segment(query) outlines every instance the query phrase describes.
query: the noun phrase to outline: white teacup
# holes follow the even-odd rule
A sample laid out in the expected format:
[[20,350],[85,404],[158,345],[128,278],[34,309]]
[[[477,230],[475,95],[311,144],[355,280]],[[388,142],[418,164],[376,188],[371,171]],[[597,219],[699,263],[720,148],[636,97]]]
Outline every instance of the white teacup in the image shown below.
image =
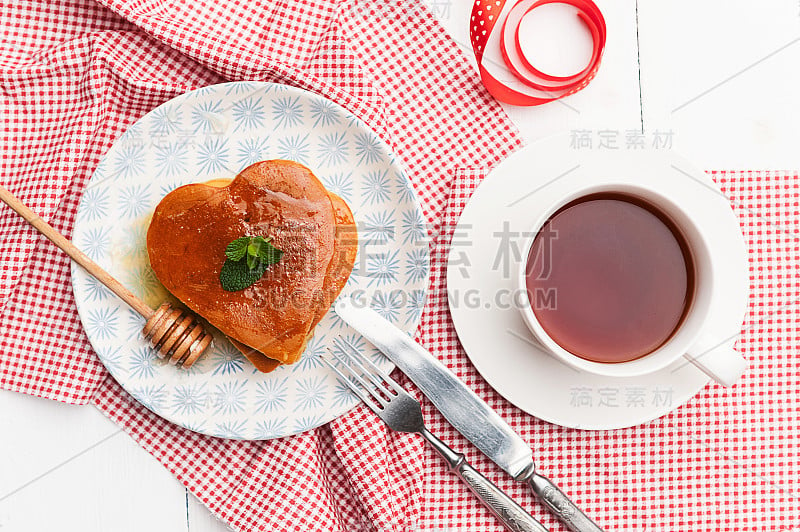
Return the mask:
[[[524,320],[538,342],[548,353],[575,368],[596,374],[613,377],[630,377],[658,371],[682,358],[692,363],[720,384],[730,387],[742,374],[747,367],[743,357],[730,346],[730,339],[714,338],[704,334],[704,326],[709,315],[715,282],[709,249],[704,236],[690,214],[679,206],[674,195],[670,198],[656,190],[633,183],[629,180],[609,178],[579,185],[541,214],[528,235],[531,235],[523,248],[522,261],[517,280],[518,292],[521,296],[520,307]],[[582,197],[599,193],[616,193],[634,197],[652,205],[671,219],[681,232],[692,255],[694,268],[694,293],[688,310],[683,320],[671,337],[657,349],[639,358],[624,362],[595,362],[578,356],[566,350],[547,334],[534,313],[527,288],[526,279],[527,260],[536,235],[551,216],[563,206]]]

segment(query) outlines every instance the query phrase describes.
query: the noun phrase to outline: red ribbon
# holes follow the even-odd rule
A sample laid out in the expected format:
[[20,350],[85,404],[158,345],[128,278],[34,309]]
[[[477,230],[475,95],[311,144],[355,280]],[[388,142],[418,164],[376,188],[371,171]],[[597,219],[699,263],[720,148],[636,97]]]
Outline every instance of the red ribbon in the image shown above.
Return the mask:
[[[584,88],[596,74],[605,47],[606,35],[605,21],[599,9],[592,0],[519,0],[515,3],[504,0],[476,0],[472,11],[470,31],[471,41],[478,63],[482,81],[492,95],[500,101],[515,105],[527,106],[540,105],[570,95]],[[521,22],[526,15],[539,6],[552,3],[568,4],[576,8],[578,17],[586,24],[592,36],[593,46],[591,58],[584,69],[570,76],[555,76],[542,72],[535,68],[522,50],[519,33]]]

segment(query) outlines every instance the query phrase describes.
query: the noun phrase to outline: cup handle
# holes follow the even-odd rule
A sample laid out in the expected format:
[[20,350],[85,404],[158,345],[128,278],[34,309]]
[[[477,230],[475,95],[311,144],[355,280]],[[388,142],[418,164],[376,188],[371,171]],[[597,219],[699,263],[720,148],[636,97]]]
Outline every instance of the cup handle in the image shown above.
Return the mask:
[[689,361],[718,383],[726,387],[732,386],[741,376],[747,368],[747,362],[732,346],[732,341],[714,342],[709,339],[699,341],[683,356]]

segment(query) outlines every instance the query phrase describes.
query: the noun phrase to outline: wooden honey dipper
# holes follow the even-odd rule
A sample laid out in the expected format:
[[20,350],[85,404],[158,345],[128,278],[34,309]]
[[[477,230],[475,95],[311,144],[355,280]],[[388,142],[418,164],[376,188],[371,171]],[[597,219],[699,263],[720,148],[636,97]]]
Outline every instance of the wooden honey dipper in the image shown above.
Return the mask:
[[187,368],[195,363],[211,343],[212,335],[204,331],[202,326],[194,314],[179,308],[174,308],[166,301],[158,309],[154,310],[125,287],[73,244],[6,189],[0,185],[0,199],[16,212],[31,225],[63,251],[73,260],[124,301],[147,320],[142,332],[160,357],[172,364]]

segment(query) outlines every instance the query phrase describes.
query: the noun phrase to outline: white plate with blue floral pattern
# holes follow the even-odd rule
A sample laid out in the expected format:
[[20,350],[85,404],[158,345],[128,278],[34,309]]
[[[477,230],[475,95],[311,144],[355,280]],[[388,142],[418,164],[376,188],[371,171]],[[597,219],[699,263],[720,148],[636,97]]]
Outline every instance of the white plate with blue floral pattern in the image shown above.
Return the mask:
[[[329,189],[344,198],[352,209],[359,231],[359,257],[341,297],[358,296],[409,334],[418,326],[427,288],[429,267],[428,242],[423,216],[409,180],[396,163],[387,145],[365,124],[337,104],[312,93],[284,85],[256,82],[235,82],[205,87],[169,100],[136,122],[113,146],[100,163],[80,201],[73,234],[74,243],[153,308],[169,297],[148,264],[145,237],[151,214],[162,198],[177,186],[220,178],[230,178],[255,161],[278,158],[295,160],[311,168]],[[330,311],[321,322],[300,361],[267,374],[260,373],[217,331],[211,349],[189,370],[161,364],[140,334],[145,320],[74,263],[72,281],[79,314],[91,344],[112,375],[132,396],[155,413],[183,427],[212,436],[239,439],[270,439],[291,435],[320,426],[351,409],[358,402],[319,358],[347,341],[389,369],[392,365]]]

